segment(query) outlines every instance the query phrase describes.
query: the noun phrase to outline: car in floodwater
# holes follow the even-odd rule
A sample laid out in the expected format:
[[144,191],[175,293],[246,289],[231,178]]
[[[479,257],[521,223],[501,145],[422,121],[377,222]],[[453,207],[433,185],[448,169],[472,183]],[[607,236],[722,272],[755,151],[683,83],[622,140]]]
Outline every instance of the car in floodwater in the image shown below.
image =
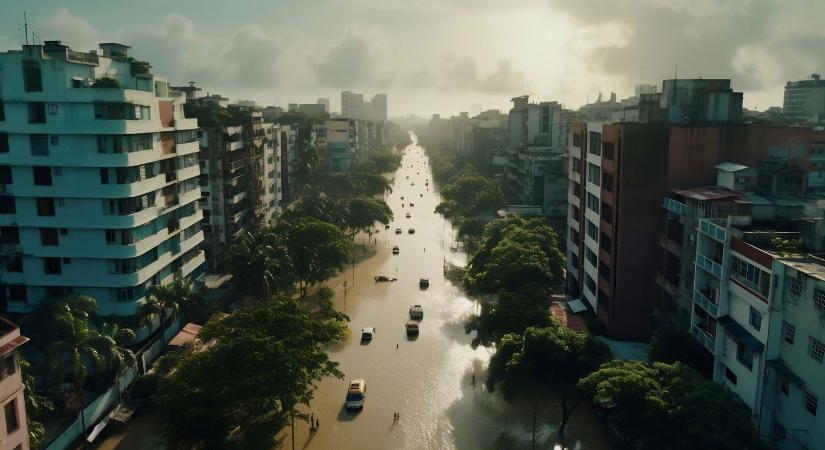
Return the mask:
[[392,250],[392,254],[396,255],[400,253],[400,250],[398,246],[394,246]]
[[407,321],[405,325],[406,334],[409,336],[417,336],[419,333],[419,325],[417,322],[413,321]]
[[345,401],[345,407],[348,409],[363,409],[365,401],[366,384],[364,379],[355,379],[350,381]]
[[422,305],[413,305],[409,310],[409,314],[412,319],[417,320],[423,319],[424,314]]
[[361,340],[364,341],[370,341],[373,339],[376,330],[375,327],[366,327],[361,330]]

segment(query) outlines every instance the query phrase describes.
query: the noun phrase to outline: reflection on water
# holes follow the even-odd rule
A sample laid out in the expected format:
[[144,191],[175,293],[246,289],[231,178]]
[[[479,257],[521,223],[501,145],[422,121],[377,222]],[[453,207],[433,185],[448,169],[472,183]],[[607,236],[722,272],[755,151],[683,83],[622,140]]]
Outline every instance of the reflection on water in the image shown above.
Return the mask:
[[[343,380],[326,379],[319,382],[315,400],[307,410],[320,420],[320,429],[311,435],[305,423],[296,423],[295,447],[299,449],[487,449],[501,430],[509,429],[527,449],[532,440],[533,403],[506,403],[499,394],[491,395],[483,389],[484,372],[490,353],[485,347],[473,350],[463,328],[464,319],[478,306],[443,277],[443,263],[466,265],[465,253],[449,251],[453,234],[450,224],[433,212],[439,201],[423,151],[415,143],[406,149],[402,167],[396,174],[392,193],[387,196],[387,202],[394,209],[395,221],[375,236],[377,255],[356,266],[354,276],[351,269],[327,283],[336,290],[336,307],[345,309],[343,281],[347,280],[346,311],[352,320],[353,339],[343,345],[330,346],[329,351],[347,377]],[[572,449],[607,449],[592,412],[583,405],[576,412],[568,427],[567,438]],[[537,448],[551,448],[559,415],[553,399],[541,399],[538,413]],[[365,378],[367,386],[365,406],[361,412],[350,412],[343,408],[348,379]],[[424,311],[418,339],[408,341],[404,326],[412,304],[422,304]],[[376,327],[375,339],[362,346],[357,338],[361,329],[370,326]],[[288,429],[279,434],[279,448],[291,448],[291,437]],[[397,282],[375,283],[374,275],[397,277]],[[424,290],[418,288],[421,277],[430,278],[430,287]],[[99,447],[122,450],[147,447],[125,447],[114,444]],[[392,255],[391,248],[399,245],[400,255]],[[400,420],[394,423],[392,414],[400,412]],[[394,228],[401,228],[405,233],[395,235]],[[471,384],[474,373],[478,382]],[[412,227],[416,234],[405,232]],[[429,191],[424,184],[429,179]]]

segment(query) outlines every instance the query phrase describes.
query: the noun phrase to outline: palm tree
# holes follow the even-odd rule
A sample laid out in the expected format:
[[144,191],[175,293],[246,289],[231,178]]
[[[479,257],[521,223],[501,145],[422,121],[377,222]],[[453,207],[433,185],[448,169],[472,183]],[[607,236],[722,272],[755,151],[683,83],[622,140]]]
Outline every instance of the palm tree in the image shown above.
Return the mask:
[[158,285],[151,287],[146,298],[146,302],[143,306],[143,317],[141,321],[142,324],[151,324],[155,317],[160,317],[160,327],[162,343],[165,344],[165,326],[167,319],[167,312],[171,310],[171,314],[170,318],[173,320],[181,309],[186,309],[192,305],[195,301],[196,294],[192,291],[190,284],[180,280],[175,280],[174,282],[164,285]]
[[263,301],[270,298],[280,290],[292,285],[294,278],[292,263],[282,236],[276,233],[273,228],[266,226],[250,230],[244,229],[239,232],[227,250],[225,263],[229,272],[233,275],[233,281],[241,299],[251,298],[257,302]]
[[68,303],[57,311],[52,321],[61,338],[50,343],[47,348],[46,362],[50,372],[57,383],[62,383],[67,373],[71,373],[72,377],[71,391],[79,405],[79,412],[82,429],[85,433],[86,427],[84,411],[84,386],[91,370],[101,374],[108,372],[118,377],[135,363],[135,355],[128,349],[124,347],[134,339],[134,334],[131,330],[119,328],[115,325],[105,325],[100,331],[89,324],[89,314],[82,310],[74,309]]

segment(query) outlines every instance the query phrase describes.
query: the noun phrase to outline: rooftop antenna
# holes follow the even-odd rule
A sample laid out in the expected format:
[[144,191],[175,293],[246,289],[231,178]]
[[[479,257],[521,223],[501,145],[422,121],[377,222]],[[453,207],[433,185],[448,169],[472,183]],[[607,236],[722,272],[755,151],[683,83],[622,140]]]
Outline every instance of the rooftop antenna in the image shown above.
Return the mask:
[[30,45],[29,44],[28,30],[27,17],[25,10],[23,14],[24,16],[24,25],[25,43],[26,45]]

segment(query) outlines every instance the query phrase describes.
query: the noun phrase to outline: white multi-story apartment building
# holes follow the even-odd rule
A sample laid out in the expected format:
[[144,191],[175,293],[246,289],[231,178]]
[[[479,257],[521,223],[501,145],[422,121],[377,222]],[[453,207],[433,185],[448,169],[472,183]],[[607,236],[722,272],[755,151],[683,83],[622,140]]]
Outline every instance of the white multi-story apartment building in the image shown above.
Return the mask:
[[23,314],[50,297],[73,293],[95,297],[100,315],[138,316],[148,287],[200,275],[204,262],[200,226],[197,121],[183,116],[184,95],[170,91],[166,80],[150,73],[148,64],[128,58],[128,46],[112,43],[100,44],[101,52],[78,53],[57,41],[47,41],[42,45],[24,45],[21,51],[0,52],[0,230],[2,234],[0,290],[7,312]]
[[[750,409],[759,433],[780,449],[825,449],[825,414],[818,412],[819,399],[825,398],[825,258],[803,251],[823,251],[823,220],[805,218],[815,209],[792,197],[771,199],[744,191],[753,184],[754,172],[747,167],[730,163],[718,164],[717,186],[673,191],[664,201],[672,220],[684,223],[684,231],[668,233],[662,242],[664,248],[681,261],[682,266],[665,261],[661,276],[671,284],[674,297],[686,296],[693,302],[690,311],[690,332],[710,353],[713,379],[733,391]],[[679,324],[681,314],[672,313]]]
[[0,316],[0,405],[2,405],[3,413],[0,417],[0,449],[7,450],[29,450],[29,445],[24,387],[20,365],[19,347],[28,342],[28,338],[21,335],[19,327]]

